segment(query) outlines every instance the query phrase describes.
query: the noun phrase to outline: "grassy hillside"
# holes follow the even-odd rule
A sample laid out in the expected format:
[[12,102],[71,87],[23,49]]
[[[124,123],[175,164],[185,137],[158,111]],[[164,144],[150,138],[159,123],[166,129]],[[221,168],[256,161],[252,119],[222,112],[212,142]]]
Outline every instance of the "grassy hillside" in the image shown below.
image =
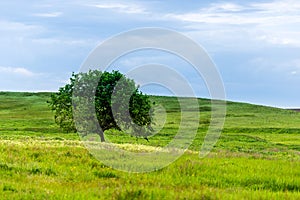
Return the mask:
[[[105,166],[91,155],[84,147],[76,134],[63,133],[54,123],[53,114],[49,109],[46,102],[49,98],[50,93],[11,93],[1,92],[0,97],[0,199],[300,199],[300,113],[280,109],[240,103],[227,102],[227,116],[223,132],[213,151],[204,159],[199,158],[197,152],[200,148],[210,121],[210,101],[205,99],[199,100],[201,118],[195,140],[186,153],[179,159],[166,168],[150,173],[129,173],[117,171]],[[125,148],[138,148],[163,147],[171,141],[178,128],[180,120],[180,108],[176,98],[168,97],[153,97],[157,104],[163,106],[167,113],[165,126],[159,133],[150,138],[149,142],[143,139],[138,140],[125,134],[115,131],[106,132],[106,137],[110,140],[120,144]],[[185,98],[184,103],[189,106],[189,99]],[[190,112],[194,112],[197,108],[190,108]]]

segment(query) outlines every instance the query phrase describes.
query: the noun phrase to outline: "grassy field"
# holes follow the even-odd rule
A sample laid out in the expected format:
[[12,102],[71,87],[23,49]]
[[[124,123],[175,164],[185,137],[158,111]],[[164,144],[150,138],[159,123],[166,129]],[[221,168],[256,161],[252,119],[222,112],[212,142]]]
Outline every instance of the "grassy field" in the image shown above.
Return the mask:
[[[11,93],[1,92],[0,97],[0,199],[300,199],[300,113],[280,109],[240,103],[227,102],[227,116],[222,134],[214,149],[207,157],[200,159],[198,154],[210,121],[210,101],[205,99],[199,100],[201,115],[197,135],[189,149],[183,156],[167,167],[150,173],[128,173],[115,170],[104,165],[90,154],[88,150],[84,147],[77,134],[71,133],[63,133],[54,122],[52,113],[45,102],[49,99],[50,93]],[[121,144],[122,148],[134,150],[137,148],[146,150],[163,147],[171,141],[177,131],[180,120],[180,108],[176,98],[166,97],[151,97],[167,111],[166,124],[159,133],[151,137],[149,142],[143,139],[137,139],[116,131],[110,131],[105,134],[108,140]],[[190,99],[184,99],[188,106]]]

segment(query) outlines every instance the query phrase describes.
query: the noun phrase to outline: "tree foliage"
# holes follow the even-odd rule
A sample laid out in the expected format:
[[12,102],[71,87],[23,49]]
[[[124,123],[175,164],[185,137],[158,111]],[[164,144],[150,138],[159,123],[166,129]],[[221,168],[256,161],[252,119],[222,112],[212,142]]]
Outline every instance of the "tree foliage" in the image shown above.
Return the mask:
[[141,92],[133,80],[127,78],[118,71],[107,72],[103,72],[96,70],[92,70],[86,73],[73,74],[70,79],[70,83],[59,89],[58,93],[53,94],[49,102],[51,108],[55,113],[55,122],[63,129],[67,131],[77,131],[82,134],[98,133],[102,141],[104,141],[104,131],[112,128],[125,131],[137,137],[143,137],[147,139],[147,136],[151,134],[152,129],[151,126],[153,115],[153,111],[149,97]]

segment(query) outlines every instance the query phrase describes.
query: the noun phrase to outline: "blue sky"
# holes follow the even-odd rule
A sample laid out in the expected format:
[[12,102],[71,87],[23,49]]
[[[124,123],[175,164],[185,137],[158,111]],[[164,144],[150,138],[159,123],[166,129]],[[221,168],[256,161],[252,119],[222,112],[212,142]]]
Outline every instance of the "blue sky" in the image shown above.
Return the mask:
[[[179,32],[191,38],[204,47],[215,63],[222,77],[226,91],[227,99],[266,105],[282,107],[300,107],[300,94],[299,90],[300,80],[300,1],[296,0],[268,1],[153,1],[97,1],[85,0],[63,1],[23,0],[25,1],[0,1],[0,91],[56,91],[59,87],[64,85],[73,71],[77,72],[89,53],[99,44],[106,39],[121,32],[136,28],[147,27],[158,27],[171,29]],[[134,54],[117,63],[124,64],[140,65],[146,60],[155,56],[147,53],[143,54]],[[179,67],[183,63],[174,59],[165,62],[160,59],[155,62],[161,62]],[[156,55],[161,59],[164,55]],[[203,96],[207,95],[203,89]]]

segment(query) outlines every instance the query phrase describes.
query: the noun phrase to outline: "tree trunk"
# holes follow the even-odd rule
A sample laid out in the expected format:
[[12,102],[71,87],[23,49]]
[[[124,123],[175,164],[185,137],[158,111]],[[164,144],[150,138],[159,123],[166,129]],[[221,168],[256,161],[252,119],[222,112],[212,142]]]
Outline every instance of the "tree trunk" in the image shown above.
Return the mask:
[[101,142],[105,142],[104,131],[100,131],[99,134],[101,141]]

